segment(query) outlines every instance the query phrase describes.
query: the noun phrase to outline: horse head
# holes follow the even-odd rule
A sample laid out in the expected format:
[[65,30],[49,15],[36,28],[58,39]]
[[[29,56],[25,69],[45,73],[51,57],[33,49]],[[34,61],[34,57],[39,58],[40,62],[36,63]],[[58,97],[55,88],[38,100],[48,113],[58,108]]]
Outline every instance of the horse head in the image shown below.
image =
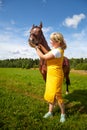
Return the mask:
[[28,40],[29,44],[31,47],[35,47],[35,46],[40,44],[44,46],[47,50],[51,50],[50,49],[46,40],[45,39],[44,34],[43,36],[42,25],[42,21],[39,26],[37,26],[33,25],[30,31],[30,35]]
[[41,22],[39,26],[37,26],[33,25],[30,31],[30,36],[28,41],[30,46],[33,47],[39,44],[40,42],[41,44],[42,29],[41,31],[42,27],[42,23]]

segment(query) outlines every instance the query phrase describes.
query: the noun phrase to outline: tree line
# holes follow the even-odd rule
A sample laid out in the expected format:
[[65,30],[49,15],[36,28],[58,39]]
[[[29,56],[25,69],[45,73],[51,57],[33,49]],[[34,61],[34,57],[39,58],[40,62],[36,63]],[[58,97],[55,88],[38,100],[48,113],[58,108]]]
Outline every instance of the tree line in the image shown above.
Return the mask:
[[25,58],[21,58],[17,59],[10,59],[0,60],[0,67],[5,68],[24,68],[28,69],[33,68],[37,68],[39,65],[39,59],[36,59],[34,60],[30,58],[29,59]]
[[70,67],[77,70],[87,70],[87,58],[82,59],[84,58],[73,58],[71,59],[70,60]]
[[[20,58],[18,59],[10,59],[0,60],[0,67],[5,68],[24,68],[28,69],[33,68],[38,68],[39,66],[39,59],[35,59],[29,58],[30,59],[26,58]],[[87,58],[83,59],[84,58],[71,58],[70,60],[69,58],[70,63],[70,67],[71,69],[74,68],[72,69],[83,70],[87,70]]]

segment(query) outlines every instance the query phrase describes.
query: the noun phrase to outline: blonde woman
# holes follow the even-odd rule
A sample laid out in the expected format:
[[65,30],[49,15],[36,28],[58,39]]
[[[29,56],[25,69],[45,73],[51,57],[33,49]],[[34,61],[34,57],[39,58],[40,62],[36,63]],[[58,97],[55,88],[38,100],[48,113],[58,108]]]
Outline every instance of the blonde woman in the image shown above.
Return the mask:
[[60,122],[64,122],[65,120],[65,115],[64,102],[62,96],[62,88],[63,78],[64,78],[62,66],[64,53],[64,49],[66,49],[66,44],[65,42],[62,34],[57,32],[55,32],[50,35],[50,42],[52,46],[52,50],[48,52],[45,54],[44,54],[39,50],[38,46],[35,47],[38,55],[39,57],[47,61],[47,75],[46,84],[46,88],[44,96],[45,100],[49,103],[49,108],[48,112],[44,115],[44,118],[52,117],[53,116],[52,112],[54,107],[55,100],[57,100],[60,108],[61,112]]

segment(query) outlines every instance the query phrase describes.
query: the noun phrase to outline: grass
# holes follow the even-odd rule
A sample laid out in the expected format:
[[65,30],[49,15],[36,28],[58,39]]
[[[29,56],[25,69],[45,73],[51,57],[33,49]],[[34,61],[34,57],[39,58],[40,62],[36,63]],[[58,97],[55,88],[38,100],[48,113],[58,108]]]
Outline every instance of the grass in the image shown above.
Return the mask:
[[43,119],[43,115],[47,112],[48,108],[48,104],[44,101],[43,97],[45,89],[45,82],[44,82],[40,73],[39,70],[32,70],[20,69],[14,68],[16,69],[10,68],[0,68],[0,130],[68,130],[87,130],[87,81],[87,75],[84,75],[70,72],[71,85],[69,88],[70,92],[69,95],[65,95],[65,84],[63,84],[63,96],[65,100],[66,114],[66,122],[62,124],[59,122],[60,116],[60,110],[58,106],[55,107],[54,113],[54,117],[51,119]]

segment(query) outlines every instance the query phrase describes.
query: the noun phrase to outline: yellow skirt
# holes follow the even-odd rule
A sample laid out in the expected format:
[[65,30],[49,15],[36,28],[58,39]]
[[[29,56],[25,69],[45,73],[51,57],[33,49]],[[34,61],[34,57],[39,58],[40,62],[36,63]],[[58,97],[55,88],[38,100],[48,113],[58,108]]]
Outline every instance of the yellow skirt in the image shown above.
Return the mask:
[[58,102],[62,103],[63,102],[62,95],[62,90],[63,76],[64,78],[63,74],[63,70],[61,69],[56,69],[52,70],[54,69],[49,69],[47,72],[47,73],[46,88],[44,96],[45,100],[50,103],[54,103],[54,100],[57,99],[58,101]]

